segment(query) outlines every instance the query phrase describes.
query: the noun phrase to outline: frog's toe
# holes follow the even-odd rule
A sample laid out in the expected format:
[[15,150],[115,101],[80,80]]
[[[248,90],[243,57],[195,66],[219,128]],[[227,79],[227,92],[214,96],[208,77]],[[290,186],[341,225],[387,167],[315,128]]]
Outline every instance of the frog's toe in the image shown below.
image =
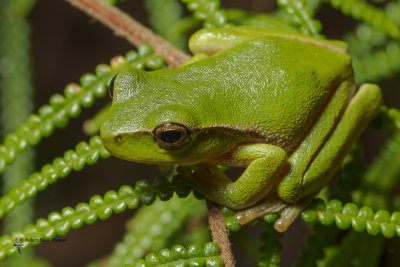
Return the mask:
[[265,215],[274,213],[279,212],[289,205],[285,202],[281,200],[276,196],[273,197],[268,199],[261,202],[255,206],[236,213],[235,217],[237,221],[241,224],[245,224],[257,218]]
[[235,218],[240,224],[245,224],[255,219],[269,214],[276,213],[280,212],[280,218],[275,221],[274,227],[276,231],[281,232],[285,232],[306,206],[314,199],[315,195],[313,195],[299,201],[296,203],[290,204],[282,200],[277,196],[269,198],[250,208],[236,213]]
[[314,198],[316,194],[313,194],[309,196],[305,198],[304,198],[296,203],[291,204],[284,208],[281,213],[280,218],[275,221],[274,226],[275,230],[279,232],[283,232],[287,230],[288,228],[300,214],[308,205]]

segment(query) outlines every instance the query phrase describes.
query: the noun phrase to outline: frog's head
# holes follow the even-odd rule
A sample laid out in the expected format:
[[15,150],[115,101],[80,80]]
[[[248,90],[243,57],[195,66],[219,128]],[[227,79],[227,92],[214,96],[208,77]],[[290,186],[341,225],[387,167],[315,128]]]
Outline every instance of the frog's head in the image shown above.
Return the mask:
[[113,103],[101,127],[101,135],[105,147],[112,154],[120,158],[137,162],[191,164],[203,161],[214,157],[222,151],[227,151],[233,146],[220,129],[215,130],[202,126],[198,110],[202,108],[194,102],[190,90],[186,88],[175,79],[168,79],[176,70],[169,69],[161,71],[147,72],[141,71],[127,72],[116,75],[110,84],[110,93],[112,93]]

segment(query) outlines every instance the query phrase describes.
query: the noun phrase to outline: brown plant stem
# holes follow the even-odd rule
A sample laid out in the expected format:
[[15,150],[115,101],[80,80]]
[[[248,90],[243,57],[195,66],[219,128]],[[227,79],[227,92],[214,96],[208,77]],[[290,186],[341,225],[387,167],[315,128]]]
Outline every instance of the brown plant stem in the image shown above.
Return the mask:
[[209,226],[212,233],[212,237],[214,242],[220,247],[221,251],[221,256],[224,262],[224,267],[231,267],[235,266],[234,263],[234,258],[230,248],[230,243],[227,230],[224,224],[224,218],[217,204],[207,200],[207,204],[209,220]]
[[170,67],[176,68],[188,60],[190,56],[175,47],[132,18],[132,17],[119,9],[106,3],[101,0],[65,0],[86,13],[91,17],[95,18],[108,27],[113,30],[116,35],[123,37],[136,46],[144,43],[148,43],[152,46],[156,53],[162,56]]

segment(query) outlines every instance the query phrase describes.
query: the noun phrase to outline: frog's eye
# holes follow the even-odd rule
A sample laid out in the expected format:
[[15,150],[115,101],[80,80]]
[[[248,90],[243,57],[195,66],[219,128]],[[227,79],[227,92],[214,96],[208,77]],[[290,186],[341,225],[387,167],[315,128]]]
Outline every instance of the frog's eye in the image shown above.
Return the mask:
[[115,80],[117,76],[118,75],[115,75],[110,82],[109,87],[109,93],[111,98],[113,98],[114,84]]
[[184,144],[187,139],[188,139],[189,133],[188,129],[183,125],[176,123],[169,123],[158,126],[154,131],[154,137],[159,146],[163,148],[170,149],[177,148]]

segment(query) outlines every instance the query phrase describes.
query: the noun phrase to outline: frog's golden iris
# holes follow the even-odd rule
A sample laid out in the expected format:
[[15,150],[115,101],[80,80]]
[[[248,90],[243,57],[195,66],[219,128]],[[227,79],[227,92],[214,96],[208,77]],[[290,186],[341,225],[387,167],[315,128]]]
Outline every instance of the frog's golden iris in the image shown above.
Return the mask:
[[187,128],[183,125],[178,123],[169,123],[158,126],[154,131],[154,137],[159,146],[166,149],[175,149],[180,147],[186,143],[187,139],[189,136],[189,132]]

